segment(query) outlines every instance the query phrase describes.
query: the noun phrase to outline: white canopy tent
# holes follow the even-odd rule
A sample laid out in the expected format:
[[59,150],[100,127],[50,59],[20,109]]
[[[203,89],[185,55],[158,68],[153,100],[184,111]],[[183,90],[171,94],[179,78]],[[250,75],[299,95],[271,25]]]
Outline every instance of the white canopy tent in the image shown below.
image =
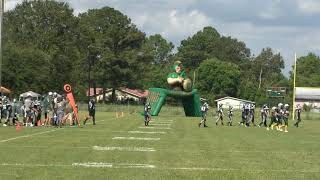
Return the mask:
[[20,100],[19,98],[20,101],[28,97],[29,96],[30,96],[34,99],[38,100],[38,99],[41,95],[32,91],[30,91],[20,94]]

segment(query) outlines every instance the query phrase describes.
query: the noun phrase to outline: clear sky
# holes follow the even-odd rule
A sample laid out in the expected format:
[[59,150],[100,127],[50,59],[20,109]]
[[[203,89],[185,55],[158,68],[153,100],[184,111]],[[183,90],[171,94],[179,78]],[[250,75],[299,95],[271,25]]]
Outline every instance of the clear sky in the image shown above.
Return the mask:
[[[297,52],[298,56],[302,56],[310,52],[320,55],[320,0],[64,0],[64,2],[68,2],[77,14],[93,8],[100,8],[106,6],[112,7],[120,11],[129,16],[136,25],[143,31],[150,35],[158,33],[162,35],[168,40],[174,43],[176,47],[180,45],[180,41],[192,35],[206,26],[212,26],[216,28],[220,34],[227,36],[231,36],[245,42],[247,46],[253,54],[258,55],[264,47],[270,47],[276,52],[280,52],[284,58],[286,65],[284,72],[287,75],[290,70],[294,60],[294,52]],[[23,0],[6,0],[5,8],[10,9]]]

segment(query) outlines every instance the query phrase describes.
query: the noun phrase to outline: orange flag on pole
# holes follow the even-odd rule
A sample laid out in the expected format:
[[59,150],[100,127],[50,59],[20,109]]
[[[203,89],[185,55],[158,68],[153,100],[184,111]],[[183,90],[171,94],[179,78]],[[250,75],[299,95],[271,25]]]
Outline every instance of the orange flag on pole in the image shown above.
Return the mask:
[[78,113],[76,105],[73,94],[72,95],[72,90],[71,85],[67,84],[65,84],[64,87],[64,91],[67,93],[66,98],[69,99],[69,103],[72,107],[73,108],[73,112],[74,114],[79,127],[80,127],[80,121],[79,123]]

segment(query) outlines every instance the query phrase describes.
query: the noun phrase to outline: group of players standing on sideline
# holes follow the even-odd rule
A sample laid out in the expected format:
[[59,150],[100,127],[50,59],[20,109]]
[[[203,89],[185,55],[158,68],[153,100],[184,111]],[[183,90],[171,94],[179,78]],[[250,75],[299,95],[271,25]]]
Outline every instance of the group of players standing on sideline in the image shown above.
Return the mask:
[[[281,131],[288,132],[288,121],[290,113],[289,109],[290,105],[286,104],[279,103],[278,106],[271,107],[271,112],[266,104],[260,109],[261,115],[261,123],[257,126],[259,127],[265,126],[268,130],[276,128],[276,130]],[[243,104],[241,111],[241,120],[238,125],[243,125],[248,128],[250,125],[256,126],[255,121],[255,104]],[[201,106],[201,119],[198,125],[200,128],[203,123],[203,127],[207,127],[206,122],[207,115],[209,108],[209,106],[207,102],[203,102]],[[218,104],[216,115],[216,120],[215,122],[217,126],[219,122],[224,126],[223,119],[224,115],[223,110],[223,104]],[[296,121],[294,126],[298,127],[301,120],[301,112],[302,110],[300,105],[297,105],[295,111],[295,117]],[[233,107],[229,105],[228,112],[228,120],[227,125],[232,127],[233,117]],[[267,119],[270,114],[270,122],[271,123],[267,124]]]
[[[56,93],[49,92],[48,94],[44,96],[41,100],[37,100],[30,95],[32,94],[27,94],[27,97],[19,103],[15,98],[12,102],[8,98],[4,96],[0,97],[0,124],[4,117],[5,121],[2,126],[16,125],[19,124],[32,127],[35,126],[51,126],[60,127],[68,123],[70,126],[77,125],[78,122],[73,112],[73,108],[69,102],[69,99]],[[95,100],[91,99],[88,105],[89,116],[86,116],[85,118],[84,125],[87,120],[92,119],[95,126]],[[19,116],[22,117],[23,122],[19,122]]]
[[9,101],[11,100],[7,97],[5,96],[0,96],[0,123],[2,123],[2,119],[4,119],[4,123],[3,126],[7,126],[10,122],[11,120],[14,125],[18,120],[19,112],[19,107],[18,103],[16,99],[13,99],[13,101]]

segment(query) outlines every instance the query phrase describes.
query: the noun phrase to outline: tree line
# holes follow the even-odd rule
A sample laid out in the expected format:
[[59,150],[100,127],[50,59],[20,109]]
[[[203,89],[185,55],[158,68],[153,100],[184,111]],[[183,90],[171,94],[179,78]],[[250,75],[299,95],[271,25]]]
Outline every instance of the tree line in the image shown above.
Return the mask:
[[[41,94],[50,91],[62,92],[63,83],[69,83],[73,86],[74,94],[78,99],[85,100],[88,87],[88,71],[91,71],[90,87],[112,88],[114,93],[116,88],[123,87],[146,89],[153,87],[167,88],[166,76],[171,70],[172,63],[177,60],[181,60],[184,64],[191,79],[194,79],[194,87],[200,90],[201,96],[208,98],[212,102],[219,97],[230,96],[251,100],[261,104],[267,101],[266,88],[274,86],[288,87],[288,92],[285,101],[290,102],[293,84],[292,72],[288,78],[281,72],[284,68],[284,60],[280,53],[276,53],[269,47],[262,49],[260,55],[254,56],[244,42],[232,37],[222,36],[213,26],[206,27],[181,42],[174,53],[174,44],[158,34],[148,36],[135,25],[128,16],[117,10],[110,7],[105,7],[98,9],[91,9],[76,16],[68,3],[49,0],[42,1],[36,0],[34,1],[24,1],[13,9],[4,13],[3,28],[3,85],[13,90],[15,96],[30,89]],[[320,86],[320,76],[317,71],[320,67],[320,57],[310,53],[306,56],[299,58],[298,63],[297,86]]]

